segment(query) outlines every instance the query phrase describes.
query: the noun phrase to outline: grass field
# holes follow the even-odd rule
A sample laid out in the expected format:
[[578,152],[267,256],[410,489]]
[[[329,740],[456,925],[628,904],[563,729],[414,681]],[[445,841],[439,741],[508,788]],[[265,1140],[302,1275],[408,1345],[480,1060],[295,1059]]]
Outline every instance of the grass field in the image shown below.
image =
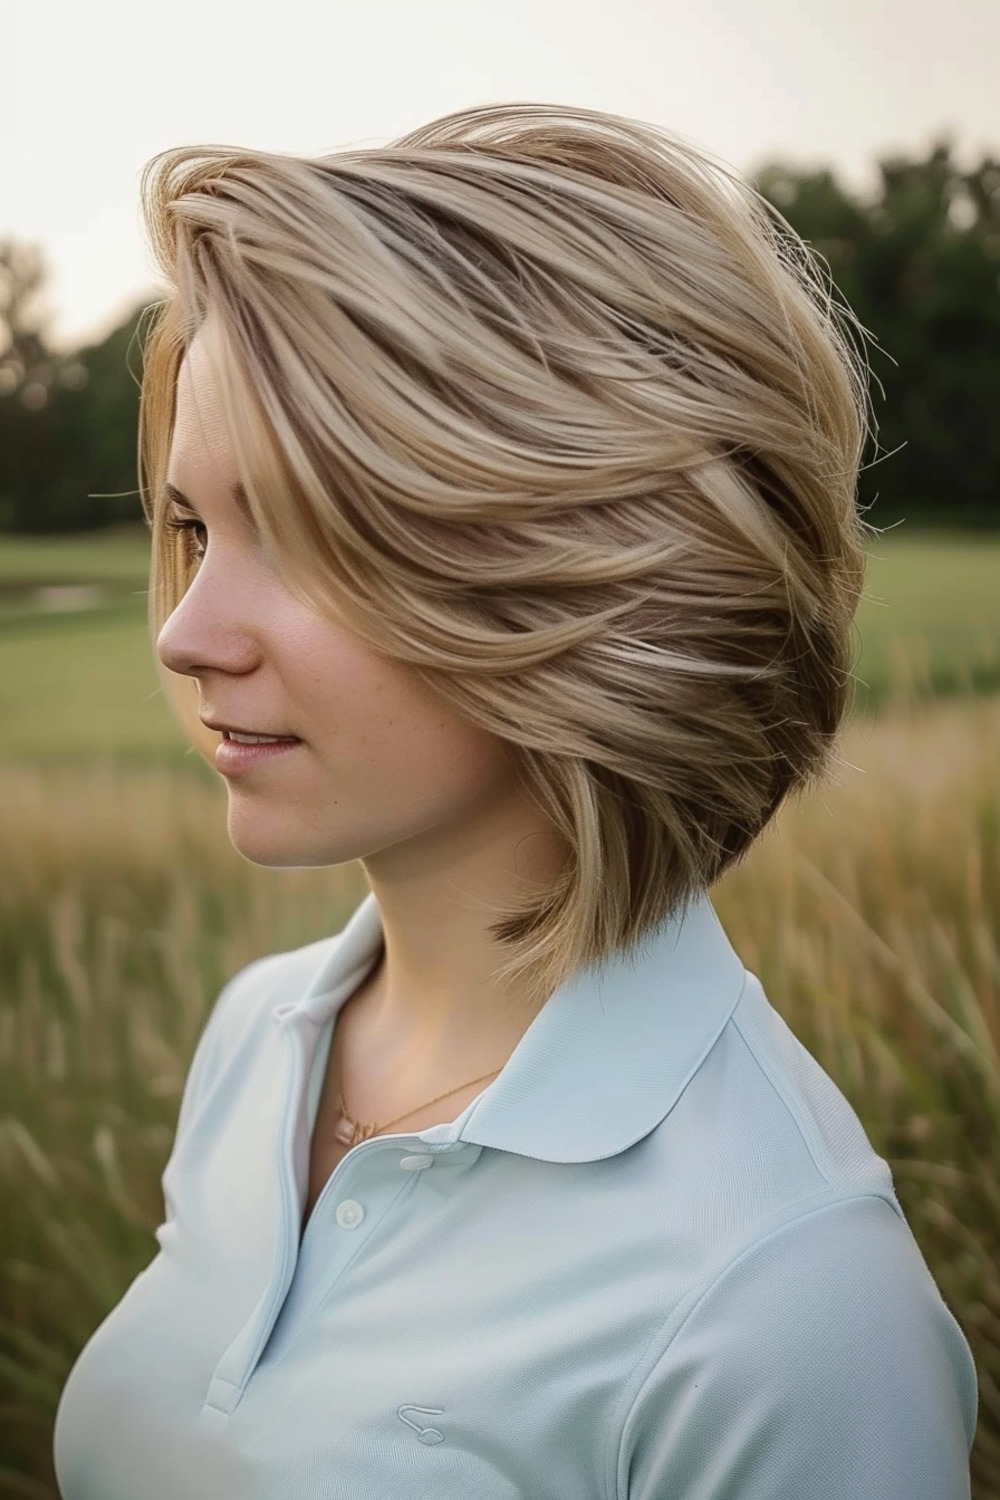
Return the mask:
[[[145,529],[101,539],[0,538],[0,757],[64,762],[80,753],[113,754],[137,760],[177,756],[186,744],[165,702],[155,670],[146,621],[148,550]],[[1000,534],[974,538],[944,533],[909,536],[892,531],[871,549],[867,588],[858,616],[857,709],[865,713],[889,704],[1000,689]],[[99,608],[43,610],[33,603],[33,591],[43,585],[88,585],[108,590]]]

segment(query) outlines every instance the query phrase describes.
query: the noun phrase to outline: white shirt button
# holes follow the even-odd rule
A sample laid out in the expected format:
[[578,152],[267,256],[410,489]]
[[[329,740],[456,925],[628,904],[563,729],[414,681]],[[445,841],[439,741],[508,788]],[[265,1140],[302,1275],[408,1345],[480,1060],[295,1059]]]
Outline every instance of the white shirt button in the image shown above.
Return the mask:
[[431,1166],[434,1159],[432,1155],[428,1154],[415,1154],[402,1157],[399,1164],[403,1170],[418,1170]]
[[338,1224],[345,1229],[352,1229],[358,1226],[364,1219],[365,1211],[362,1205],[353,1199],[345,1199],[338,1204],[335,1216]]

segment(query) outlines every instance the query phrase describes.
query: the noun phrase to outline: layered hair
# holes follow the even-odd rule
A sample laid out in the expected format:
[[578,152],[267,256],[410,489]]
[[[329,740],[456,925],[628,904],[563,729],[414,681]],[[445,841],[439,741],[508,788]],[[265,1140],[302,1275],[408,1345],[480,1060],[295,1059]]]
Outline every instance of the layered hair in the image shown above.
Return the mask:
[[[506,955],[495,976],[542,1000],[584,964],[636,946],[744,855],[787,797],[829,774],[837,730],[850,703],[856,607],[863,588],[866,532],[855,497],[870,415],[863,331],[819,260],[778,212],[733,169],[681,137],[635,119],[584,109],[519,102],[461,109],[385,145],[310,157],[212,145],[164,151],[145,166],[141,191],[148,238],[172,293],[150,310],[139,410],[139,468],[143,509],[153,532],[149,622],[154,638],[191,581],[179,538],[165,526],[165,477],[180,359],[209,317],[225,418],[252,519],[294,593],[415,673],[465,718],[508,743],[522,784],[564,840],[567,860],[552,885],[507,908],[491,929]],[[206,759],[218,740],[200,725],[193,681],[160,671],[181,724]]]

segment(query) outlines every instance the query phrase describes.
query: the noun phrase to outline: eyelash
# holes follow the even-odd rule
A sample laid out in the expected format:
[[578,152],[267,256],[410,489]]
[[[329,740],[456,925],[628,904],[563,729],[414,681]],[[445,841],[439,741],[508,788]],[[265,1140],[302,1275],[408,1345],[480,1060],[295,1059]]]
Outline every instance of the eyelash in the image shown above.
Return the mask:
[[192,519],[183,519],[172,517],[166,517],[164,523],[167,529],[176,534],[183,534],[183,548],[185,556],[188,562],[201,562],[205,555],[205,546],[201,544],[201,551],[195,550],[193,545],[198,545],[192,535],[195,530],[206,530],[202,522]]

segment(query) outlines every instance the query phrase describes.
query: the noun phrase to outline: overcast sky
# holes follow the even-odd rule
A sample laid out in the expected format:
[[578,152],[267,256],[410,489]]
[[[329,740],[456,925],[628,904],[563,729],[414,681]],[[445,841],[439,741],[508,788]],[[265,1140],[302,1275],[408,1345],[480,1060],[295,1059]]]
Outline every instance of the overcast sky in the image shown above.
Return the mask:
[[145,161],[170,146],[202,142],[317,154],[350,144],[378,144],[450,110],[488,102],[523,100],[575,104],[631,115],[675,130],[750,174],[767,159],[833,166],[858,191],[871,186],[877,156],[922,151],[947,130],[963,163],[1000,149],[1000,0],[584,0],[265,0],[0,0],[0,41],[5,59],[0,97],[0,234],[40,244],[49,262],[50,341],[62,349],[104,334],[142,299],[164,294],[140,228],[139,179]]

